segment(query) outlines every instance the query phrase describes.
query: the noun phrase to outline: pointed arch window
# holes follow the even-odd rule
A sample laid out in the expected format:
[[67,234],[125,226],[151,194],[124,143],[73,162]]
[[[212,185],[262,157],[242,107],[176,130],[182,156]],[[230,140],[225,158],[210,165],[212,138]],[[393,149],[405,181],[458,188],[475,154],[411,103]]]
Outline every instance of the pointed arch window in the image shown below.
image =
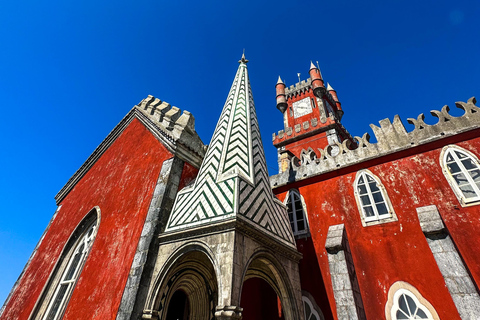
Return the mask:
[[286,203],[288,215],[292,230],[295,236],[296,235],[308,234],[308,225],[306,215],[304,202],[300,194],[297,190],[292,189],[288,193],[286,199]]
[[470,152],[457,146],[451,145],[443,148],[440,160],[443,170],[444,175],[452,188],[459,201],[463,205],[470,205],[480,203],[480,164],[478,158]]
[[93,243],[97,232],[99,220],[99,209],[95,208],[88,214],[76,229],[70,238],[65,247],[37,306],[31,319],[52,320],[57,320],[62,318],[68,302],[84,265]]
[[388,320],[408,320],[412,319],[433,320],[439,320],[438,315],[433,307],[418,291],[418,290],[408,283],[402,281],[398,281],[393,284],[389,291],[387,304],[385,308],[386,318]]
[[393,221],[397,221],[396,216],[391,204],[387,193],[383,185],[378,178],[368,170],[362,170],[357,173],[354,185],[355,191],[355,196],[359,210],[361,213],[362,223],[364,226]]

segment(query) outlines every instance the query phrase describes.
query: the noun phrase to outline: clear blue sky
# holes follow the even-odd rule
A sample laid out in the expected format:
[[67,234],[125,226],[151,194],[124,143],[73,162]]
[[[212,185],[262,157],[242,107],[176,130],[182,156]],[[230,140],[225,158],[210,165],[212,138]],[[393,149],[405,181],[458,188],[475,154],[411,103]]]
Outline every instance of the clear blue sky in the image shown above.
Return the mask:
[[[324,78],[336,89],[345,113],[343,123],[354,136],[370,131],[369,124],[399,114],[410,131],[405,119],[449,104],[453,109],[455,101],[465,101],[473,95],[480,96],[480,50],[480,1],[354,1],[338,0],[324,1],[302,0],[278,1],[91,1],[39,1],[17,0],[0,3],[0,99],[2,114],[0,121],[1,150],[0,165],[0,191],[2,202],[0,216],[0,304],[4,301],[56,209],[53,197],[113,128],[132,107],[149,94],[192,112],[196,119],[196,128],[205,143],[209,141],[235,73],[242,50],[246,50],[251,83],[270,170],[276,173],[276,152],[271,143],[271,133],[283,129],[282,116],[275,107],[275,84],[279,74],[289,86],[297,81],[297,71],[306,80],[311,59],[319,62]],[[435,119],[427,114],[427,123],[435,124]]]

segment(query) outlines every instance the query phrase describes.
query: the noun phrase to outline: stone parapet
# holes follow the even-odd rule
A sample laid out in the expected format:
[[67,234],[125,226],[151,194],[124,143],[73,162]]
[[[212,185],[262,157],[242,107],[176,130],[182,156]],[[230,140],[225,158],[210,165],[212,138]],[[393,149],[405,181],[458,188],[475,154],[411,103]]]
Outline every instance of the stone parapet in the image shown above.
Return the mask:
[[54,199],[58,205],[76,184],[88,171],[101,156],[120,135],[123,131],[135,118],[142,122],[163,145],[174,155],[198,168],[199,168],[207,149],[198,135],[195,130],[195,121],[193,115],[187,111],[181,113],[180,109],[149,95],[137,105],[133,107],[130,111],[100,144],[57,194]]
[[293,156],[287,171],[271,177],[270,181],[273,188],[288,184],[288,183],[316,176],[363,162],[412,148],[479,128],[480,122],[480,109],[475,105],[477,100],[473,97],[466,102],[455,102],[456,107],[465,111],[462,116],[456,117],[449,114],[449,106],[444,106],[441,111],[431,110],[431,114],[440,120],[434,125],[429,125],[424,122],[424,113],[420,114],[416,119],[408,118],[407,122],[415,126],[414,130],[407,132],[399,116],[395,115],[393,123],[388,119],[380,120],[380,127],[370,124],[378,143],[369,143],[370,137],[367,132],[361,137],[354,137],[356,144],[352,144],[348,139],[341,143],[336,142],[336,146],[329,146],[324,149],[310,150],[303,150],[299,158]]

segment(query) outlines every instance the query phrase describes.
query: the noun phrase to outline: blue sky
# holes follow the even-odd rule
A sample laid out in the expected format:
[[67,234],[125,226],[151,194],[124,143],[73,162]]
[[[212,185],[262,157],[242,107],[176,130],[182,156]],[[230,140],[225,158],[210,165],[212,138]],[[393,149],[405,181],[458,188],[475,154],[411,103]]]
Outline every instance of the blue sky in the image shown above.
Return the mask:
[[355,136],[370,131],[369,124],[399,114],[408,130],[413,129],[405,120],[422,112],[428,114],[425,122],[433,124],[436,120],[427,113],[446,104],[454,109],[454,103],[480,94],[479,66],[480,44],[480,1],[349,1],[345,0],[331,1],[296,0],[284,1],[90,1],[49,1],[17,0],[0,3],[0,99],[2,114],[0,121],[1,150],[0,165],[0,192],[3,203],[0,218],[0,302],[4,301],[56,209],[53,197],[128,111],[149,94],[192,112],[196,119],[196,128],[204,142],[208,143],[233,79],[242,50],[246,49],[251,83],[269,167],[272,174],[276,171],[276,152],[271,143],[271,134],[283,128],[281,113],[275,108],[275,84],[279,74],[289,86],[297,81],[297,72],[306,80],[311,60],[318,61],[324,77],[336,90],[345,112],[343,124]]

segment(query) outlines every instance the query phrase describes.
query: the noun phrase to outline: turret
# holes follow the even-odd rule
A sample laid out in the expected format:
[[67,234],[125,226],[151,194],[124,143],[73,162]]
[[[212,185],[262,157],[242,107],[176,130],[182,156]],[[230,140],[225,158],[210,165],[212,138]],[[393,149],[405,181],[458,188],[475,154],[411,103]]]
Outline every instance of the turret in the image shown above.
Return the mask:
[[327,90],[331,95],[336,104],[337,112],[338,115],[341,120],[342,117],[344,112],[343,111],[341,107],[341,103],[340,103],[336,92],[335,89],[332,88],[328,82],[327,85]]
[[320,98],[322,97],[326,90],[325,89],[324,83],[320,70],[311,62],[309,73],[311,80],[313,91],[315,95],[316,96]]
[[276,99],[277,103],[276,107],[280,110],[280,112],[284,113],[288,106],[286,99],[285,90],[286,87],[279,75],[278,80],[276,86]]

